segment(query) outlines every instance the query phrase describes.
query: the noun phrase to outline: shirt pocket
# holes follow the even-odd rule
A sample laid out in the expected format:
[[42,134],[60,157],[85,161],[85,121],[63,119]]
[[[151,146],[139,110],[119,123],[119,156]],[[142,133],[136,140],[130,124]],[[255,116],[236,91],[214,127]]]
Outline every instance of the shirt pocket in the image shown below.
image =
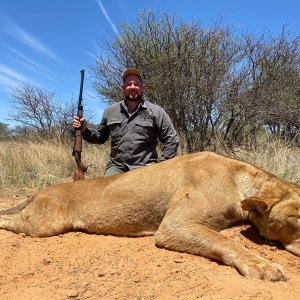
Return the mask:
[[107,122],[108,128],[109,126],[109,131],[112,138],[113,139],[114,139],[120,136],[121,132],[121,121],[119,120],[110,120]]
[[135,125],[135,131],[139,134],[152,138],[156,137],[155,136],[155,127],[152,119],[142,119],[140,120],[136,120]]

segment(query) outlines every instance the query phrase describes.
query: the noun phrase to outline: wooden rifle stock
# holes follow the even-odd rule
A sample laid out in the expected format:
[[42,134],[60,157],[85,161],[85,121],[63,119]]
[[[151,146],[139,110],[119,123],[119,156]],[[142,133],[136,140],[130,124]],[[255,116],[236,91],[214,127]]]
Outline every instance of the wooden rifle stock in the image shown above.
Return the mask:
[[[73,178],[74,181],[84,179],[84,172],[86,172],[87,168],[81,161],[82,143],[82,130],[83,129],[79,128],[75,130],[75,141],[72,154],[75,158],[75,160],[77,167],[74,173]],[[84,70],[80,70],[81,75],[80,90],[79,94],[78,107],[77,116],[78,116],[80,120],[83,116],[82,96],[83,90],[84,74]]]

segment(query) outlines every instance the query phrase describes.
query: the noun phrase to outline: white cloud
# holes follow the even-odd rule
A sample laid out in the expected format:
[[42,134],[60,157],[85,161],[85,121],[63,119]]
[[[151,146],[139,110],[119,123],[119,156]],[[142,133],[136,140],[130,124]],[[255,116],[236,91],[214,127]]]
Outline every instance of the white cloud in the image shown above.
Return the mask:
[[99,100],[99,97],[92,91],[88,91],[84,93],[86,94],[85,95],[89,97],[90,100],[95,99]]
[[5,74],[1,74],[0,72],[0,85],[8,86],[8,87],[16,85],[19,83],[17,80],[13,79],[10,77],[5,76]]
[[19,81],[6,76],[5,75],[0,73],[0,91],[7,93],[10,92],[11,88],[18,85],[19,83]]
[[15,49],[7,45],[3,44],[0,44],[9,50],[13,53],[25,60],[29,63],[40,68],[42,67],[39,65],[31,59],[26,56],[22,53]]
[[17,50],[7,45],[3,44],[0,43],[3,47],[7,48],[10,52],[21,58],[23,60],[20,60],[7,54],[6,55],[12,59],[23,65],[24,65],[29,69],[42,76],[49,79],[54,82],[60,83],[60,81],[54,78],[58,77],[56,74],[50,71],[44,67],[40,65]]
[[93,53],[89,51],[84,51],[84,53],[85,53],[92,58],[92,59],[97,60],[97,56]]
[[53,59],[59,61],[59,60],[56,55],[49,50],[44,44],[31,34],[22,29],[19,25],[11,21],[6,18],[6,21],[3,27],[2,26],[2,31],[11,36],[17,40],[30,47],[36,51]]
[[4,65],[0,65],[0,90],[3,91],[9,92],[11,88],[15,87],[25,82],[30,82],[36,85],[38,84],[34,82],[34,81],[13,69]]
[[101,1],[102,0],[97,0],[97,2],[104,16],[108,22],[111,26],[116,35],[119,36],[119,33],[115,25],[110,18],[104,6]]
[[0,74],[4,75],[7,77],[5,78],[10,78],[16,81],[25,81],[27,80],[25,76],[24,76],[20,73],[6,66],[2,65],[0,65]]

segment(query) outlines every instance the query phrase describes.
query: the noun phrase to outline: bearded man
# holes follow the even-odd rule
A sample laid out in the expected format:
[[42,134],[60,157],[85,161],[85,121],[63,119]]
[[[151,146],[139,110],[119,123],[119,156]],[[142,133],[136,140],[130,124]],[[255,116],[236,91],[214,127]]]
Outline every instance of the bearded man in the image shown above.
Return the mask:
[[[179,143],[179,139],[176,131],[168,115],[163,108],[144,99],[145,86],[140,72],[134,68],[129,68],[123,74],[123,83],[122,87],[124,95],[124,100],[113,104],[107,107],[104,112],[101,122],[96,130],[91,129],[87,127],[87,123],[84,118],[79,119],[76,115],[73,120],[73,128],[77,129],[81,127],[83,138],[88,142],[96,144],[104,144],[111,136],[111,150],[110,159],[105,171],[104,175],[108,176],[129,171],[136,168],[166,160],[175,157]],[[157,153],[157,149],[158,140],[162,145],[162,153],[159,159]]]

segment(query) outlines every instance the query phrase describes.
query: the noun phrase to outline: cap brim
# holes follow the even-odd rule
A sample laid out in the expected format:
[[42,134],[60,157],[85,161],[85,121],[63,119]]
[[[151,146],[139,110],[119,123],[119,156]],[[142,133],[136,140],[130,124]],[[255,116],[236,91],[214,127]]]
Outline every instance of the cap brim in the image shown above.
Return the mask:
[[128,68],[123,74],[123,80],[124,82],[126,78],[131,75],[135,75],[139,77],[141,80],[142,78],[142,77],[140,73],[137,69],[133,68]]

